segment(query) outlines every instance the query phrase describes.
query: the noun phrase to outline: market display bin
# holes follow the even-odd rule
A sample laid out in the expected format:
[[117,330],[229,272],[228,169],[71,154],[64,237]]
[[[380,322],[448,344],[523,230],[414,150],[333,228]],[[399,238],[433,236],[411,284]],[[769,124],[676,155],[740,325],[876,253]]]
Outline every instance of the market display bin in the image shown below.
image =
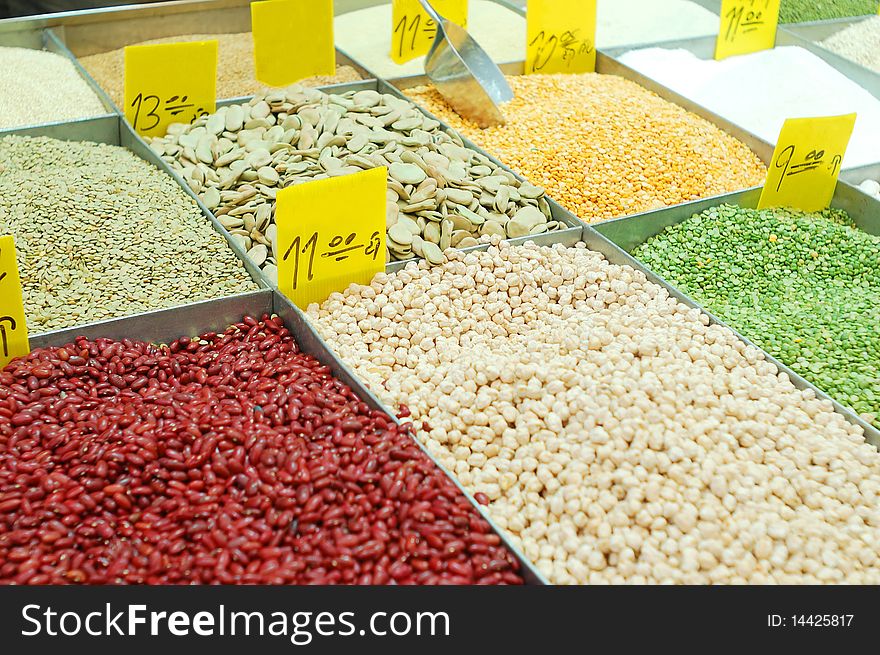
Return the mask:
[[[120,8],[104,11],[84,11],[55,15],[49,22],[51,35],[80,66],[78,58],[119,49],[143,41],[189,34],[231,34],[251,31],[250,3],[239,0],[222,0],[218,2],[187,1],[169,2]],[[337,64],[353,67],[363,79],[373,79],[376,75],[337,49]],[[123,113],[103,90],[103,94],[117,113]],[[93,86],[101,87],[83,68]],[[248,99],[252,96],[238,96],[239,99]]]
[[[150,163],[157,169],[155,174],[176,177],[167,166],[119,116],[106,116],[97,118],[18,129],[0,130],[0,138],[11,135],[36,137],[43,136],[66,141],[86,141],[124,147],[140,158]],[[267,288],[269,284],[258,267],[253,264],[239,245],[232,240],[219,222],[199,203],[200,208],[205,220],[210,222],[215,230],[223,236],[227,245],[242,263],[248,274],[261,288]],[[196,196],[178,177],[178,182],[192,198]],[[32,334],[31,342],[33,348],[34,338]]]
[[[301,352],[311,356],[330,369],[333,375],[351,388],[360,399],[372,408],[383,412],[400,424],[394,413],[380,402],[377,398],[333,353],[311,327],[302,312],[277,291],[262,290],[233,297],[190,304],[181,307],[144,313],[128,317],[35,335],[30,338],[31,349],[53,346],[64,346],[79,337],[141,340],[152,343],[168,343],[183,336],[193,336],[211,331],[220,332],[246,315],[259,317],[264,314],[280,316],[296,341]],[[452,480],[474,509],[482,515],[520,564],[520,572],[527,584],[546,584],[546,580],[498,528],[482,507],[438,461],[413,437],[419,447],[444,474]]]
[[[71,55],[63,43],[53,33],[42,26],[43,21],[39,19],[12,19],[8,20],[0,20],[0,47],[13,47],[47,51],[71,60],[77,72],[99,99],[107,115],[114,114],[118,111],[113,102]],[[35,121],[25,126],[54,124],[43,121]],[[12,74],[7,71],[3,74]]]
[[[606,222],[595,226],[596,233],[617,251],[628,258],[633,259],[628,253],[668,227],[680,223],[705,210],[723,204],[736,205],[756,209],[761,193],[761,187],[719,197],[703,200]],[[871,234],[880,235],[880,203],[847,183],[841,182],[837,187],[831,206],[847,212],[859,228]],[[789,376],[799,389],[813,389],[818,397],[831,401],[836,411],[863,429],[868,442],[880,449],[880,431],[863,419],[850,408],[845,406],[811,383],[762,348],[755,346],[764,352],[769,360]],[[716,317],[698,302],[652,271],[640,261],[635,260],[637,267],[646,272],[650,279],[667,287],[671,293],[687,304],[701,309],[715,322],[727,325],[724,321]],[[733,327],[730,328],[745,342],[755,345]]]
[[[644,274],[648,281],[665,289],[671,297],[691,308],[699,311],[708,318],[708,323],[725,327],[738,339],[763,354],[763,358],[770,364],[783,376],[788,378],[796,389],[811,391],[818,399],[829,401],[829,405],[842,419],[855,427],[853,433],[857,431],[864,434],[866,442],[876,447],[880,446],[880,433],[842,405],[835,402],[825,393],[744,337],[726,323],[706,310],[702,305],[673,285],[653,272],[600,232],[613,223],[621,224],[634,219],[622,219],[599,227],[584,226],[580,235],[546,234],[532,240],[541,245],[560,244],[567,247],[572,247],[581,242],[594,251],[601,253],[610,263],[621,266],[627,266]],[[855,194],[845,196],[848,200],[847,207],[855,213],[858,207],[863,206],[864,199]],[[321,315],[320,324],[322,329],[334,330],[327,322],[334,320],[332,315]],[[730,197],[752,197],[758,190],[750,190]],[[490,246],[483,245],[464,251],[469,252],[485,250]],[[688,212],[692,205],[687,208],[679,206],[676,211]],[[361,359],[357,366],[371,366]],[[602,384],[603,378],[600,374],[595,383]],[[712,205],[712,202],[703,201],[700,205]],[[327,341],[334,343],[334,336],[329,336]],[[307,320],[314,320],[311,311]],[[400,380],[392,375],[395,383]],[[531,360],[533,364],[539,365],[536,360]]]
[[[880,101],[880,75],[823,48],[791,31],[786,27],[781,27],[777,30],[776,47],[793,46],[800,47],[815,55],[837,71],[863,88]],[[682,49],[690,52],[700,59],[709,60],[714,58],[716,37],[696,38],[613,48],[605,51],[606,55],[618,61],[622,55],[635,50],[650,48]],[[750,134],[752,138],[768,145],[770,151],[751,148],[767,163],[772,156],[773,146],[743,127],[736,126],[737,130]],[[657,82],[651,81],[655,88],[667,88]],[[802,115],[809,115],[809,108],[805,108]],[[731,122],[723,119],[728,125],[735,125]],[[699,110],[694,109],[695,113],[702,115]],[[691,105],[701,106],[691,101]],[[743,140],[751,147],[751,142]],[[709,110],[701,108],[710,114]],[[876,156],[880,160],[880,153]]]
[[[381,80],[364,80],[364,81],[326,87],[317,87],[321,91],[337,94],[369,90],[390,94],[409,101],[397,88]],[[552,220],[558,221],[566,225],[566,230],[573,230],[579,232],[581,223],[576,217],[548,197]],[[166,162],[161,162],[180,185],[184,186],[190,194],[196,197],[202,210],[214,218],[215,223],[230,240],[231,236],[219,222],[214,215],[192,191],[189,186],[179,174],[171,169]],[[463,137],[461,137],[466,146],[489,159],[507,170],[512,170],[502,164],[490,154]],[[230,99],[217,103],[219,107],[246,102],[248,99]],[[410,259],[387,264],[392,268],[399,264],[404,265],[411,261],[416,261],[420,259],[415,257]],[[529,237],[519,237],[508,241],[515,243],[524,242]],[[445,122],[439,121],[445,130],[455,132]],[[526,179],[514,171],[510,171],[522,182]],[[423,113],[434,118],[431,114],[416,104]],[[146,149],[150,149],[143,140],[137,137]],[[266,284],[272,284],[267,280]]]
[[868,19],[870,17],[854,17],[849,18],[807,23],[790,24],[783,26],[777,39],[777,46],[798,46],[808,50],[819,57],[857,83],[876,97],[880,99],[880,74],[860,64],[835,53],[819,44],[821,41],[846,28]]
[[[647,77],[618,61],[603,51],[597,51],[596,72],[605,75],[615,75],[631,81],[652,92],[668,102],[675,104],[713,124],[751,149],[765,165],[771,161],[774,147],[770,144],[713,112]],[[382,80],[378,82],[380,92],[394,94],[403,99],[410,100],[404,93],[407,89],[430,84],[426,75],[397,78],[386,81]],[[525,179],[522,175],[491,152],[486,150],[465,136],[460,135],[466,146],[484,154],[497,165],[512,173],[520,179]],[[551,197],[547,196],[557,221],[565,219],[579,225],[584,223],[576,214],[563,207]],[[500,66],[501,70],[507,75],[524,75],[524,61]],[[420,107],[424,113],[438,121],[447,129],[452,130],[448,123],[424,108]],[[621,48],[628,51],[631,47]]]

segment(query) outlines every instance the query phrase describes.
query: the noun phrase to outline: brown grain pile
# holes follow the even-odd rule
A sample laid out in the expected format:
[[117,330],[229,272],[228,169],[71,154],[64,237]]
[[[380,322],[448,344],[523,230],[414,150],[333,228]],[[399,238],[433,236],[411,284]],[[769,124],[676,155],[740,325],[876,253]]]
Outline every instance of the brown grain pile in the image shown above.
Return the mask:
[[[232,34],[202,34],[175,36],[145,41],[130,45],[146,45],[179,42],[189,42],[209,40],[218,40],[217,99],[256,95],[264,91],[267,87],[255,79],[252,36],[250,32]],[[124,104],[124,48],[80,58],[81,63],[119,107]],[[299,84],[314,87],[358,81],[362,78],[355,69],[349,66],[337,66],[336,76],[319,76],[302,80]]]

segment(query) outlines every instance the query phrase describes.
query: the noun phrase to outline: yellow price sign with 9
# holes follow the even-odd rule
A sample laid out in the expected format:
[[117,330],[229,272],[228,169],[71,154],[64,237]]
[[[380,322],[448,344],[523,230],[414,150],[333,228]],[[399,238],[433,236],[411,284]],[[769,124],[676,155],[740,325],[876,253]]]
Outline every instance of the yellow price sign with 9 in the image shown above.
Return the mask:
[[830,204],[833,197],[842,163],[856,120],[856,113],[839,116],[789,119],[785,121],[775,148],[759,203],[759,208],[786,206],[811,212],[826,209]]

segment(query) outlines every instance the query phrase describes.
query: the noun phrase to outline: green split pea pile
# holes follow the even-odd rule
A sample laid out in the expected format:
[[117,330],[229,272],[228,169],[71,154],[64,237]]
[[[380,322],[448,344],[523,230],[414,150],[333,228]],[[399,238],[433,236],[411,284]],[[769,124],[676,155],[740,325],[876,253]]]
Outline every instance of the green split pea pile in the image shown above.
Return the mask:
[[793,23],[850,17],[878,13],[878,0],[782,0],[779,15],[780,23]]
[[669,228],[636,249],[633,254],[762,347],[842,403],[849,406],[876,425],[880,425],[880,324],[877,319],[880,302],[880,238],[857,229],[845,212],[836,209],[812,214],[789,209],[754,210],[725,205],[707,210]]

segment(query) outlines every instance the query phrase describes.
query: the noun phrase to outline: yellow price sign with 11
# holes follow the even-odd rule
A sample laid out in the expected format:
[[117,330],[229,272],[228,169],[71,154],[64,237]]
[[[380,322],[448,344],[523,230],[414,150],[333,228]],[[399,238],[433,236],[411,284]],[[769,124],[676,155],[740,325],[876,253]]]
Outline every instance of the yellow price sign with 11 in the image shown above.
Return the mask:
[[127,46],[124,51],[125,67],[124,88],[125,116],[134,129],[141,135],[160,136],[165,135],[167,126],[172,123],[191,123],[202,115],[213,113],[216,108],[216,78],[218,45],[217,41],[193,42],[135,46]]
[[278,192],[276,200],[276,216],[279,290],[299,307],[305,309],[310,303],[323,301],[333,292],[342,291],[351,283],[368,284],[374,275],[385,270],[386,252],[386,212],[387,168],[380,167],[353,174],[313,181],[285,188]]
[[[392,32],[390,56],[395,63],[402,64],[428,53],[437,33],[437,26],[424,10],[419,0],[392,0]],[[468,11],[468,0],[429,0],[430,4],[441,16],[462,27],[467,29]]]
[[596,27],[596,0],[527,0],[527,48],[525,64],[525,74],[546,73],[581,73],[594,71],[596,59],[595,39]]
[[21,283],[18,271],[13,236],[0,236],[0,368],[4,367],[14,358],[26,355],[30,352],[27,329],[22,297]]
[[811,212],[824,210],[831,204],[842,162],[856,121],[856,113],[839,116],[789,119],[783,125],[768,171],[767,177],[759,203],[759,208],[786,206]]
[[278,87],[289,85],[309,77],[336,74],[336,57],[333,27],[333,0],[266,0],[251,3],[251,25],[254,44],[254,61],[257,80],[267,85]]
[[773,48],[775,44],[780,4],[780,0],[722,0],[721,11],[721,24],[719,34],[716,42],[715,59],[719,60],[731,56],[745,54]]

